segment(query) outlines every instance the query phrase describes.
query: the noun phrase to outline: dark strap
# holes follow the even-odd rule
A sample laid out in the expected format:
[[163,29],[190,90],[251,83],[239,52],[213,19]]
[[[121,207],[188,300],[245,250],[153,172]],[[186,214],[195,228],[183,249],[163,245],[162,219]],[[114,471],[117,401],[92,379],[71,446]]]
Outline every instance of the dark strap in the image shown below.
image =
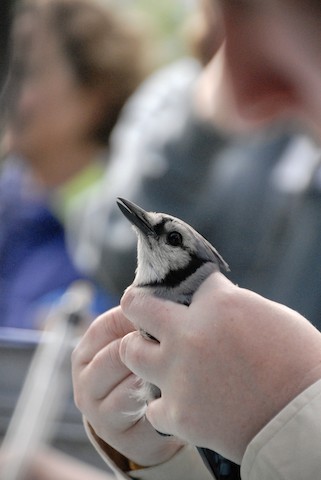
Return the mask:
[[213,451],[206,448],[196,447],[205,464],[209,471],[214,475],[216,480],[241,480],[240,471],[240,466],[225,458]]

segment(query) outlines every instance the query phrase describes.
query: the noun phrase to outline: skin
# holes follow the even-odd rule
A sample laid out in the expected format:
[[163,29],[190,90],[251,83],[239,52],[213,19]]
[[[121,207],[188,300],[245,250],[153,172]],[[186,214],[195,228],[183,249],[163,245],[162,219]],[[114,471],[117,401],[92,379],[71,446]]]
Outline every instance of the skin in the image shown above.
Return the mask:
[[[138,289],[129,288],[122,300],[122,306],[111,313],[107,313],[91,327],[92,333],[83,340],[81,349],[89,348],[89,342],[94,330],[99,331],[98,323],[112,321],[125,325],[128,317],[135,329],[142,328],[158,339],[160,344],[153,343],[143,338],[127,324],[128,334],[119,343],[119,356],[129,370],[158,386],[162,392],[162,397],[148,405],[147,417],[153,426],[160,431],[172,433],[190,443],[208,447],[239,463],[251,439],[294,397],[321,378],[321,334],[305,319],[296,312],[232,284],[222,274],[214,274],[201,286],[189,308],[142,295]],[[319,7],[299,0],[233,0],[215,2],[224,25],[225,41],[220,52],[220,81],[213,80],[214,101],[222,88],[231,110],[230,121],[240,127],[253,128],[276,119],[297,118],[320,137],[321,133],[321,60],[319,49],[321,38]],[[99,427],[107,412],[118,413],[107,405],[114,390],[103,389],[102,395],[94,398],[95,384],[100,384],[106,375],[106,362],[103,369],[92,357],[92,380],[86,377],[84,364],[79,363],[80,352],[75,352],[74,386],[78,404],[100,436],[108,442],[120,442],[122,454],[139,456],[138,451],[131,452],[128,437],[117,432],[105,423]],[[158,453],[149,443],[154,434],[145,430],[145,464],[158,463],[171,456],[165,439],[160,440]],[[226,125],[221,101],[214,103],[212,119],[223,119],[222,126]],[[127,430],[132,434],[139,424],[133,427],[127,418]],[[110,347],[106,340],[96,352],[102,352]],[[122,433],[125,434],[126,425],[122,424]]]
[[[157,430],[174,434],[192,444],[205,446],[219,452],[235,462],[240,463],[247,445],[263,426],[293,398],[321,376],[321,335],[308,321],[291,309],[270,301],[252,292],[235,286],[220,273],[214,273],[201,287],[194,297],[190,307],[164,302],[154,298],[142,296],[138,290],[132,288],[127,291],[122,301],[122,310],[138,330],[142,328],[159,340],[159,344],[148,341],[135,331],[123,338],[120,347],[120,357],[129,369],[159,387],[163,397],[149,404],[146,414],[148,419]],[[308,351],[301,345],[309,345]]]
[[257,2],[252,0],[242,1],[235,2],[221,1],[221,12],[225,28],[225,76],[229,78],[231,85],[230,93],[234,98],[238,107],[239,115],[254,124],[278,118],[298,117],[321,134],[321,106],[320,83],[321,60],[318,50],[318,46],[321,39],[318,19],[320,11],[313,9],[299,0],[277,0]]
[[137,378],[123,363],[120,358],[119,349],[122,338],[128,333],[135,329],[118,307],[100,316],[90,327],[74,351],[72,357],[72,370],[74,386],[74,394],[76,404],[84,414],[97,435],[110,445],[132,461],[142,465],[151,465],[166,461],[174,455],[183,445],[182,441],[175,439],[161,437],[144,418],[137,419],[137,415],[133,416],[129,412],[136,412],[144,405],[132,394],[137,386]]
[[21,83],[15,103],[15,107],[13,116],[7,127],[6,138],[8,150],[17,153],[27,159],[35,175],[41,183],[52,187],[59,185],[71,178],[83,168],[90,164],[93,158],[101,151],[102,147],[89,137],[92,126],[98,121],[102,98],[99,89],[95,90],[80,85],[73,71],[69,61],[65,58],[58,40],[54,32],[40,24],[29,14],[25,14],[16,20],[15,31],[15,41],[21,56],[20,63],[24,64],[24,77]]
[[[90,327],[73,353],[73,374],[75,401],[98,436],[125,456],[142,465],[158,464],[169,459],[187,442],[208,447],[239,463],[249,442],[271,418],[293,398],[321,377],[321,335],[308,321],[294,311],[249,291],[235,286],[219,272],[209,277],[196,294],[190,307],[175,304],[144,295],[136,288],[129,288],[122,300],[122,305],[100,316]],[[160,387],[163,396],[149,405],[146,414],[148,419],[157,430],[174,434],[174,438],[161,438],[144,418],[131,417],[127,412],[136,411],[141,406],[130,392],[138,384],[133,372]],[[161,344],[148,341],[137,332],[139,328],[147,329]],[[301,345],[309,345],[309,349],[303,349]]]

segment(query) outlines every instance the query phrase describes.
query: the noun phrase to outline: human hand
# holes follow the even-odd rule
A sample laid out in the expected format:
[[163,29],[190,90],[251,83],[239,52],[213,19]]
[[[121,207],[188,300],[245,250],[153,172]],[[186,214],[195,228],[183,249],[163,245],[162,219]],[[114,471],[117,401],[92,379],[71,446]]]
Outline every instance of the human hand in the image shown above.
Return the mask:
[[234,285],[220,273],[213,273],[201,286],[188,307],[141,294],[139,289],[129,288],[122,300],[122,310],[138,329],[143,329],[158,339],[159,343],[148,341],[135,331],[130,333],[121,341],[120,354],[124,363],[139,376],[161,388],[162,396],[148,405],[146,416],[157,430],[173,434],[192,444],[212,449],[237,463],[241,463],[244,452],[251,439],[294,397],[321,377],[321,335],[306,319],[288,308]]
[[119,348],[122,337],[134,329],[133,325],[126,319],[119,307],[111,310],[100,316],[92,323],[72,355],[72,368],[75,402],[99,437],[119,452],[136,463],[146,466],[157,464],[168,460],[182,447],[183,443],[175,438],[165,438],[157,434],[145,417],[139,418],[130,412],[136,413],[144,407],[144,403],[138,401],[132,393],[137,387],[137,378],[122,362],[119,356]]

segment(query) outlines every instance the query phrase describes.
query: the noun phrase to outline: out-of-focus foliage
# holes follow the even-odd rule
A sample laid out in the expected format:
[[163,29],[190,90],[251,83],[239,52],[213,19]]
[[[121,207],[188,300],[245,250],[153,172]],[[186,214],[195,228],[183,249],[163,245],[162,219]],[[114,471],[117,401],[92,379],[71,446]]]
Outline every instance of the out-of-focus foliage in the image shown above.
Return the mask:
[[137,12],[141,15],[148,29],[152,39],[159,50],[160,60],[161,63],[172,60],[186,53],[186,48],[183,33],[183,26],[186,20],[194,11],[197,0],[122,0],[123,5],[125,5]]

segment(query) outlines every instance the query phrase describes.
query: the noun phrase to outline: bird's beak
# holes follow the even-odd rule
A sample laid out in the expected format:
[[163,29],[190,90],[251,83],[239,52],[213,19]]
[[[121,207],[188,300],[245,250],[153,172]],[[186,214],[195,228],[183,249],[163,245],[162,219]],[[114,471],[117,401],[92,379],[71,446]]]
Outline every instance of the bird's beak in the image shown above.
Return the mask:
[[155,236],[156,234],[148,218],[148,213],[140,207],[133,203],[129,201],[122,198],[117,198],[117,202],[118,206],[127,219],[143,233],[148,236]]

